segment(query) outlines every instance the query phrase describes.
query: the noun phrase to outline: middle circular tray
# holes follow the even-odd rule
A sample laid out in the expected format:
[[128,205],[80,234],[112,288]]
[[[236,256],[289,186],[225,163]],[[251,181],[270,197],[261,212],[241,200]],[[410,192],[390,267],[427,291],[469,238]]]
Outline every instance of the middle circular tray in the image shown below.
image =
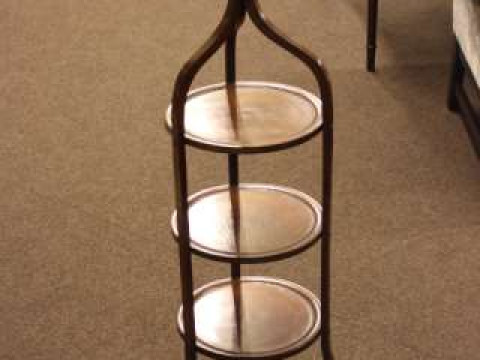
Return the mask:
[[[263,184],[248,184],[242,183],[237,188],[226,185],[210,188],[193,195],[189,199],[189,208],[188,212],[191,247],[194,252],[206,257],[222,261],[239,261],[243,263],[253,263],[286,258],[305,250],[319,238],[321,230],[321,206],[311,197],[301,192],[287,187]],[[174,236],[178,240],[178,234],[176,212],[174,212],[171,223]]]

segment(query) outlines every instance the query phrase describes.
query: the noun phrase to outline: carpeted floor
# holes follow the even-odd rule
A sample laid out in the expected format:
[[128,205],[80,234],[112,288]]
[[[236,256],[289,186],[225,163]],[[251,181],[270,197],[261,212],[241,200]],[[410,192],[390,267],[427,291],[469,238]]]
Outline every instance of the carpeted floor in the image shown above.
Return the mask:
[[[188,56],[214,28],[223,10],[225,0],[61,1],[3,0],[0,5],[0,197],[0,360],[123,359],[182,360],[182,345],[174,325],[180,296],[176,247],[170,236],[168,224],[173,204],[170,140],[163,127],[163,113],[169,102],[174,76]],[[366,0],[264,0],[264,9],[283,30],[319,55],[331,71],[336,108],[334,212],[333,225],[333,341],[337,360],[477,359],[480,348],[480,261],[480,167],[460,119],[446,110],[445,104],[451,48],[451,1],[381,1],[378,72],[374,75],[364,72],[364,33]],[[315,196],[319,194],[319,139],[297,148],[275,154],[241,158],[241,178],[250,181],[266,181],[293,186]],[[247,22],[239,39],[239,77],[243,79],[272,80],[314,89],[313,79],[303,67],[263,39]],[[246,273],[273,275],[293,280],[314,290],[317,276],[316,247],[291,260],[246,269]],[[226,181],[225,156],[190,151],[191,191]],[[227,267],[195,258],[196,286],[229,273]],[[222,56],[215,57],[195,82],[200,85],[222,80]],[[313,359],[314,348],[294,358]]]

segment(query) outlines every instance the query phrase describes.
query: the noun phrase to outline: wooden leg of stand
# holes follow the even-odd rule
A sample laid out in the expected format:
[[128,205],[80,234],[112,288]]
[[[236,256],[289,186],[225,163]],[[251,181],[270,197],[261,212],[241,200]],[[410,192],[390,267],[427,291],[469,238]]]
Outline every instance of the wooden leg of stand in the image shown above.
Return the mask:
[[210,58],[215,54],[236,29],[239,22],[239,4],[237,0],[229,0],[222,20],[217,27],[214,32],[202,46],[184,65],[176,77],[172,103],[172,129],[175,189],[175,198],[177,213],[177,219],[180,265],[180,274],[182,286],[183,321],[185,344],[185,360],[197,360],[195,319],[193,289],[192,255],[190,247],[190,240],[188,216],[188,194],[185,133],[184,125],[185,107],[189,90],[196,75]]
[[[228,39],[225,45],[225,72],[227,85],[228,84],[233,86],[228,91],[229,102],[231,103],[232,111],[236,111],[236,92],[234,87],[236,80],[236,42],[237,34],[235,31]],[[239,179],[238,158],[238,154],[228,154],[228,163],[229,183],[231,191],[232,208],[235,228],[238,229],[240,220],[238,215],[238,187]],[[232,262],[231,267],[231,276],[233,279],[237,279],[241,276],[240,262]],[[231,120],[235,122],[236,118],[234,113]],[[236,231],[235,237],[238,237],[238,231]]]
[[[229,168],[229,176],[230,190],[232,206],[232,214],[234,225],[234,233],[235,239],[237,243],[237,249],[239,249],[240,225],[240,219],[238,179],[238,155],[234,154],[228,154]],[[240,278],[241,274],[241,267],[239,262],[235,261],[231,265],[231,276],[234,280]]]
[[332,214],[331,208],[332,202],[333,172],[333,117],[331,109],[326,113],[329,113],[327,121],[325,123],[323,138],[323,187],[322,191],[323,195],[323,226],[320,247],[321,274],[320,293],[322,308],[321,348],[323,360],[334,360],[331,342],[331,307],[331,245],[330,245]]

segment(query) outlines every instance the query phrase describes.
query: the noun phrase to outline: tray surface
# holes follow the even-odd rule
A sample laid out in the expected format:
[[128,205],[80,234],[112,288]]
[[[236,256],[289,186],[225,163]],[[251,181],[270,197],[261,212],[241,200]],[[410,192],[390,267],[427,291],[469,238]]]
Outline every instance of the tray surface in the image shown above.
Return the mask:
[[[294,283],[282,280],[263,277],[241,277],[240,280],[224,279],[207,285],[195,292],[195,306],[197,347],[202,351],[214,357],[242,359],[258,359],[279,356],[290,356],[304,349],[312,343],[319,334],[320,328],[320,303],[314,294]],[[178,323],[179,331],[183,334],[183,313],[181,307],[178,316]]]
[[[270,258],[283,258],[299,252],[311,245],[318,239],[321,229],[321,206],[311,197],[298,191],[285,187],[262,184],[248,184],[242,183],[237,187],[230,187],[226,185],[210,188],[194,195],[189,200],[189,224],[191,243],[191,248],[202,255],[217,257],[221,260],[243,260],[247,262],[264,261]],[[178,237],[176,215],[175,211],[171,222],[173,234]]]
[[[322,124],[321,109],[321,102],[316,96],[300,88],[279,84],[264,82],[237,82],[236,85],[217,84],[198,89],[189,94],[185,112],[185,137],[189,143],[216,151],[233,152],[260,152],[288,147],[307,140],[321,129]],[[170,130],[172,126],[171,113],[171,107],[167,111],[167,126]]]

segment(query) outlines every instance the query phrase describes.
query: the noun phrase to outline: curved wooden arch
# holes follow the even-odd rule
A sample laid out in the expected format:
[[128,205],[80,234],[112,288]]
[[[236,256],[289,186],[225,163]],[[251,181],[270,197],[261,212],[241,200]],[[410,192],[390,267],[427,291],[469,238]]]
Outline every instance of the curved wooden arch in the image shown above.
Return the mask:
[[331,98],[331,86],[327,72],[319,59],[306,48],[296,43],[291,39],[280,31],[266,16],[262,11],[258,0],[245,0],[247,3],[247,10],[250,18],[259,31],[276,44],[300,60],[309,68],[316,78],[322,100],[325,102],[324,109],[327,113],[323,115],[330,119],[330,113],[329,108],[332,103]]

